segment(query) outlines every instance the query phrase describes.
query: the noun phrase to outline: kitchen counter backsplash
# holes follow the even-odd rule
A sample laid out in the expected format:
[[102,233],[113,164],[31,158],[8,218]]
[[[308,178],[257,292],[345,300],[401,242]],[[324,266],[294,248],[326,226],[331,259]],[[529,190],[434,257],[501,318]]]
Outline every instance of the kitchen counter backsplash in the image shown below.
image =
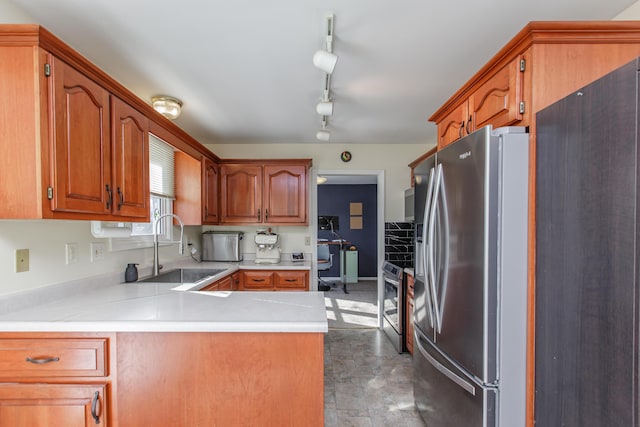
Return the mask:
[[414,227],[414,222],[385,222],[385,260],[394,264],[402,268],[410,268],[414,266],[414,245],[413,241]]

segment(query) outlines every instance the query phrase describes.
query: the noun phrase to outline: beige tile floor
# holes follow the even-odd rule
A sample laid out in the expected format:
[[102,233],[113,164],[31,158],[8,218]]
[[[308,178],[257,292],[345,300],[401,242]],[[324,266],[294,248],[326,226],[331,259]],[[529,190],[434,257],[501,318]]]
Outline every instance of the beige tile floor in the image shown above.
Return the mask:
[[409,427],[416,426],[423,427],[424,423],[414,406],[412,378],[412,359],[408,353],[398,354],[389,340],[383,332],[375,328],[376,323],[375,284],[360,283],[350,286],[351,293],[346,295],[338,287],[324,293],[330,330],[325,337],[324,353],[325,357],[325,427],[380,426]]

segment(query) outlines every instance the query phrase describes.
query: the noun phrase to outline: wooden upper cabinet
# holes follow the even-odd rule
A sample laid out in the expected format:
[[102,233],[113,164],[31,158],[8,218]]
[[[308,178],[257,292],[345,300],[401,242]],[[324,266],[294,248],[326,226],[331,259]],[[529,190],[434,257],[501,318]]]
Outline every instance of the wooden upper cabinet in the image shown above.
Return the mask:
[[264,198],[265,222],[270,223],[296,223],[305,224],[308,222],[307,215],[307,168],[303,165],[274,165],[268,164],[264,166]]
[[224,164],[220,167],[221,197],[221,222],[227,224],[240,223],[261,223],[263,218],[262,203],[262,170],[261,166],[253,164]]
[[494,127],[508,126],[516,123],[522,119],[525,106],[522,96],[522,75],[526,69],[526,62],[520,55],[514,60],[498,71],[475,91],[469,98],[469,111],[473,129],[478,129],[490,124]]
[[519,56],[496,72],[477,88],[470,96],[457,106],[451,109],[438,123],[438,147],[442,148],[460,138],[486,125],[497,127],[517,124],[522,119],[524,106],[522,99],[523,90],[522,85],[523,80],[522,75],[526,68],[523,56]]
[[[174,136],[170,144],[198,160],[198,200],[202,197],[202,170],[199,163],[202,156],[217,159],[215,155],[81,55],[41,26],[30,24],[0,24],[0,98],[4,104],[0,111],[0,150],[11,155],[0,156],[0,219],[65,219],[145,222],[149,220],[148,134],[151,129],[163,139],[168,135]],[[197,210],[197,223],[202,223],[204,214]],[[208,223],[216,221],[209,218]]]
[[244,163],[223,163],[220,167],[220,224],[279,224],[302,225],[308,224],[307,177],[310,160],[302,160],[280,161],[248,161]]
[[149,162],[148,119],[135,109],[116,97],[112,97],[112,138],[113,142],[112,149],[113,154],[112,161],[114,197],[112,210],[114,215],[120,215],[130,217],[149,218],[150,213],[149,206],[150,201],[149,190]]
[[91,80],[56,58],[49,56],[51,73],[49,81],[53,96],[49,113],[54,125],[51,143],[51,150],[53,162],[51,174],[51,211],[61,211],[110,215],[113,197],[113,185],[111,181],[111,148],[109,120],[109,93]]
[[438,124],[438,146],[443,147],[461,138],[468,133],[465,129],[469,117],[468,102],[465,101],[450,112]]
[[[535,113],[545,107],[640,55],[640,24],[636,21],[551,21],[547,22],[530,22],[501,49],[439,109],[429,119],[438,127],[438,150],[460,137],[460,130],[466,133],[490,124],[495,128],[503,126],[528,126],[531,137],[535,142]],[[465,127],[460,127],[464,116]]]
[[204,206],[203,207],[203,224],[218,224],[220,220],[219,213],[219,166],[208,158],[204,158],[202,164],[203,188],[202,198]]

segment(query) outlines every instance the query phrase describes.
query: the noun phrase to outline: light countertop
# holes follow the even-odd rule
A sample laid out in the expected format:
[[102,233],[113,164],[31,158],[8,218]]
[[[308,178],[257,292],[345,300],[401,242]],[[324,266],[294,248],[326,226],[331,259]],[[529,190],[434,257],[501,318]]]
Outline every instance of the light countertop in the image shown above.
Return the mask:
[[[80,280],[65,284],[42,288],[0,298],[0,331],[11,331],[50,332],[56,331],[119,332],[123,331],[156,332],[328,332],[327,321],[323,292],[204,292],[196,290],[173,290],[173,284],[114,283],[114,279],[121,280],[120,274],[102,277]],[[246,261],[242,263],[183,263],[166,268],[182,267],[199,268],[226,268],[220,277],[240,269],[254,269],[256,264]],[[310,263],[284,262],[276,265],[258,265],[262,269],[310,269]]]

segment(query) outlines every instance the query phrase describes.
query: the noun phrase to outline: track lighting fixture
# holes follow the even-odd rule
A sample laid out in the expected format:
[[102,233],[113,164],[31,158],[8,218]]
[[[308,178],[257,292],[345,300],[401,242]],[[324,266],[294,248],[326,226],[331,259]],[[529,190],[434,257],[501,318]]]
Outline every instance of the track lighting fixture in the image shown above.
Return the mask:
[[323,91],[322,99],[316,106],[316,110],[319,115],[324,116],[331,116],[333,113],[333,103],[330,97],[330,81],[331,77],[328,73],[325,76],[325,87]]
[[316,133],[316,138],[321,141],[328,141],[330,138],[330,133],[327,127],[328,121],[328,117],[333,115],[334,104],[330,92],[331,76],[334,70],[337,61],[337,57],[333,52],[334,18],[334,14],[326,16],[326,50],[320,50],[315,53],[313,57],[313,62],[316,67],[325,72],[325,82],[320,102],[316,106],[316,112],[322,116],[322,129]]
[[333,25],[334,15],[330,15],[326,17],[327,25],[326,50],[318,50],[313,57],[313,62],[315,66],[328,74],[332,73],[337,62],[338,57],[333,52],[332,43],[333,45]]
[[322,129],[317,132],[316,137],[319,140],[324,141],[328,141],[330,138],[330,133],[326,128],[327,122],[327,118],[325,117],[327,116],[323,117],[322,125]]

